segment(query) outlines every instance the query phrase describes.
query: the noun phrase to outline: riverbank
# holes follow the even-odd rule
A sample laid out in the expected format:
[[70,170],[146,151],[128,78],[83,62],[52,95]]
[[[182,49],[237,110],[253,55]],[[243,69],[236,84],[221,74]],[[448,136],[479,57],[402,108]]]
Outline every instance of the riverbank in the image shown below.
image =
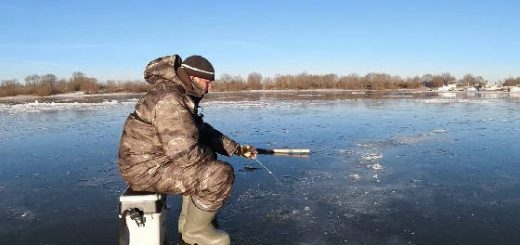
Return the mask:
[[5,97],[0,97],[0,103],[9,104],[16,104],[34,102],[36,101],[41,102],[50,102],[63,103],[68,102],[91,103],[102,102],[108,100],[125,100],[134,98],[138,98],[145,93],[115,93],[93,94],[87,94],[83,92],[75,92],[73,93],[69,93],[59,94],[47,96],[25,95],[21,95]]
[[[349,90],[327,89],[318,89],[314,90],[255,90],[224,92],[212,92],[206,96],[205,100],[210,101],[222,101],[229,100],[233,101],[244,100],[259,100],[263,99],[286,100],[303,100],[316,99],[325,100],[348,99],[360,99],[364,98],[369,99],[392,98],[427,98],[432,97],[455,98],[470,98],[481,97],[485,98],[504,97],[520,97],[520,93],[514,92],[492,91],[432,91],[420,89],[384,90]],[[46,96],[23,95],[4,97],[0,97],[0,103],[5,104],[14,104],[29,103],[37,101],[42,102],[69,103],[71,102],[86,103],[93,103],[116,100],[119,101],[126,101],[139,98],[145,93],[114,93],[88,94],[81,92],[69,93]]]

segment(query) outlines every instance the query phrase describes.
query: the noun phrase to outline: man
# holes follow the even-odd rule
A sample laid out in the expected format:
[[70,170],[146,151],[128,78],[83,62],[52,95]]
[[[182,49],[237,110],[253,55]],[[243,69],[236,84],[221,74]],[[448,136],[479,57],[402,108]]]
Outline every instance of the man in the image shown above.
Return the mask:
[[229,234],[213,228],[211,223],[217,211],[229,196],[234,179],[234,170],[229,163],[217,160],[215,152],[226,156],[237,155],[252,159],[256,158],[256,149],[249,145],[240,145],[201,120],[203,116],[198,114],[199,101],[211,90],[211,84],[214,79],[214,68],[208,60],[201,56],[191,56],[183,61],[178,55],[159,57],[148,64],[144,73],[145,80],[153,86],[138,102],[134,112],[130,114],[125,123],[119,150],[119,168],[124,179],[133,190],[183,195],[183,202],[178,227],[184,241],[191,244],[230,244]]

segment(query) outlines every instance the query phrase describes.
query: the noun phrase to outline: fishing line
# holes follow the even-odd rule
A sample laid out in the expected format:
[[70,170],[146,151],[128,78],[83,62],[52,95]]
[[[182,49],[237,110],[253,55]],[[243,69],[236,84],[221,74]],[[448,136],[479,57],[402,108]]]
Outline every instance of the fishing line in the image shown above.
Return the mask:
[[279,179],[274,175],[272,171],[271,171],[260,161],[256,158],[254,160],[258,163],[271,175],[272,175],[277,183],[281,183]]

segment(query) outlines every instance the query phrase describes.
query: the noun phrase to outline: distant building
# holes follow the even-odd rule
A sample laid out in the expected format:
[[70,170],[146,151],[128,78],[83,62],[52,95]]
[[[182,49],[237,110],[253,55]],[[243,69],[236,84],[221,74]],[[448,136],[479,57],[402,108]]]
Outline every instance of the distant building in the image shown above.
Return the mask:
[[445,85],[436,89],[439,91],[454,91],[456,87],[456,84],[454,83],[452,84]]
[[510,86],[508,89],[509,92],[520,92],[520,87],[516,86]]
[[501,91],[505,89],[500,85],[492,84],[491,84],[487,84],[487,85],[479,89],[479,91]]

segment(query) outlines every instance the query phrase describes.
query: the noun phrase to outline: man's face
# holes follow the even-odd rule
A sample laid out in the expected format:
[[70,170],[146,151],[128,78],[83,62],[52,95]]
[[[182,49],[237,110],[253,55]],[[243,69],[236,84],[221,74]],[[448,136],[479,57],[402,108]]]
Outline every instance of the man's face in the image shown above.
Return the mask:
[[203,88],[206,92],[207,93],[211,91],[211,86],[213,81],[209,80],[203,78],[195,77],[192,76],[193,81],[197,84],[198,87]]

